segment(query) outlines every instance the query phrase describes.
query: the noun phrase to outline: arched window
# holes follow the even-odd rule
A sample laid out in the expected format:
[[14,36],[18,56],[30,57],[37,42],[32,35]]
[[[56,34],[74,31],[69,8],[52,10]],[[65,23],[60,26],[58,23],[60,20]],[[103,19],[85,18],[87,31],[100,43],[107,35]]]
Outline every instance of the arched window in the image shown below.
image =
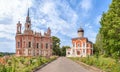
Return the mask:
[[43,43],[41,43],[41,47],[43,50]]
[[83,49],[83,53],[85,53],[85,49]]
[[29,24],[28,27],[29,29]]
[[73,47],[75,47],[75,44],[73,44]]
[[89,44],[87,44],[87,47],[89,47]]
[[28,46],[30,49],[31,45],[31,42],[29,42]]
[[24,49],[25,47],[25,42],[24,40],[23,47]]
[[50,46],[51,50],[52,48],[52,43]]
[[83,48],[85,48],[85,43],[83,43]]
[[46,43],[46,50],[48,47],[48,43]]
[[18,42],[18,48],[20,48],[20,42]]
[[80,44],[78,44],[78,47],[80,47]]
[[68,56],[70,53],[71,52],[68,52]]
[[80,55],[80,51],[77,51],[77,55]]
[[37,48],[39,48],[39,43],[37,43]]

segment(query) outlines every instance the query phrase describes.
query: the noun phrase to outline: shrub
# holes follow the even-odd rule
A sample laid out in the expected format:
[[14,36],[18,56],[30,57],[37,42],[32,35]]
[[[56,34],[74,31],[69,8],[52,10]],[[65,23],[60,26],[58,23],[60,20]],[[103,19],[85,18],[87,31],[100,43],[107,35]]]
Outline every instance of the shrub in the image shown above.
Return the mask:
[[88,57],[84,58],[85,57],[79,58],[69,58],[72,59],[74,61],[80,61],[86,63],[86,64],[94,66],[99,68],[107,72],[120,72],[120,63],[119,62],[115,63],[117,62],[113,59],[111,58],[106,58],[102,56],[99,56],[99,58],[96,58],[96,56],[92,56]]
[[44,57],[16,57],[12,56],[12,57],[8,59],[5,65],[0,64],[0,72],[29,72],[33,70],[35,68],[49,61],[51,61],[56,58],[56,57],[48,59]]

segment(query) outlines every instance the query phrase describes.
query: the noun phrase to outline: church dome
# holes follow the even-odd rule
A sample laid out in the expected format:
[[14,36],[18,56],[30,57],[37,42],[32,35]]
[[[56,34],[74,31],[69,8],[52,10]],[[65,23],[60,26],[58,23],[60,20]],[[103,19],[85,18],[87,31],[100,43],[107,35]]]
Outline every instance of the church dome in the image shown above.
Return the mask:
[[79,27],[78,32],[84,32],[84,31],[81,27],[80,29]]

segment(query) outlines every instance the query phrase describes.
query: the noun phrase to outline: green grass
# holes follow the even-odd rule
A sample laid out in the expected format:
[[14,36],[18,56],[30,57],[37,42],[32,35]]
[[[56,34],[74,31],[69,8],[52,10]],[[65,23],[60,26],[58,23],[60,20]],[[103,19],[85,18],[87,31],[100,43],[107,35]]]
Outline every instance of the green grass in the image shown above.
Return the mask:
[[101,56],[98,58],[97,58],[94,56],[90,56],[88,57],[84,58],[86,57],[79,58],[81,57],[77,58],[79,57],[74,58],[76,57],[71,57],[69,58],[75,61],[78,61],[83,62],[89,65],[97,67],[105,71],[106,72],[120,72],[120,62],[116,62],[114,59],[110,58],[105,58],[102,56]]
[[5,65],[1,64],[0,65],[0,72],[30,72],[34,69],[42,65],[55,59],[57,58],[55,57],[48,58],[42,57],[15,57],[14,56],[10,57],[10,58],[6,60],[6,64]]

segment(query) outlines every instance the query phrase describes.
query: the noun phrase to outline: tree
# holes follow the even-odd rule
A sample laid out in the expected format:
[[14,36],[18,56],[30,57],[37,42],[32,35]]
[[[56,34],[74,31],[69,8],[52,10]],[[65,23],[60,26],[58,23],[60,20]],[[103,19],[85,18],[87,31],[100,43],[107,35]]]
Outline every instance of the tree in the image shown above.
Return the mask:
[[60,39],[58,37],[52,36],[53,46],[53,55],[57,55],[60,56],[61,55],[60,46]]
[[103,46],[103,42],[102,37],[100,33],[98,33],[96,37],[96,41],[94,45],[94,53],[104,54],[102,53],[104,53]]
[[118,0],[113,0],[110,6],[108,11],[105,13],[103,13],[103,14],[100,22],[101,26],[99,34],[100,33],[102,37],[103,42],[102,40],[103,44],[103,48],[105,51],[105,55],[108,56],[114,56],[114,54],[118,53],[119,58],[120,56],[119,52],[120,54],[120,1]]
[[2,55],[4,54],[0,53],[0,57],[4,56]]
[[62,46],[61,51],[61,56],[66,56],[66,49],[71,48],[68,46]]

